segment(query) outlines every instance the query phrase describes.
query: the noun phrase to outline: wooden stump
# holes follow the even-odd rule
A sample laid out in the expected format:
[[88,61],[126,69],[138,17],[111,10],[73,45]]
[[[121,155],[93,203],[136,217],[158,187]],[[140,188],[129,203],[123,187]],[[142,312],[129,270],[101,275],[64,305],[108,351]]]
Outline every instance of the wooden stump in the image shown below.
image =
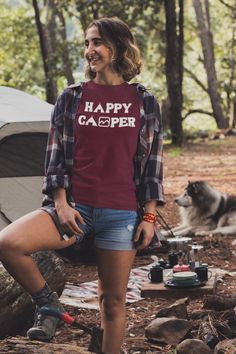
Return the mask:
[[22,354],[53,354],[57,353],[70,354],[89,354],[90,352],[85,348],[80,347],[73,345],[62,344],[50,343],[45,343],[37,341],[30,341],[24,338],[20,337],[15,337],[13,338],[8,338],[2,341],[1,341],[0,345],[1,349],[1,353]]
[[[0,338],[4,338],[9,335],[14,335],[27,325],[31,323],[34,310],[34,306],[29,295],[24,290],[8,273],[0,262],[0,324]],[[64,270],[64,262],[57,257],[53,252],[50,251],[46,252],[38,252],[33,257],[38,265],[41,272],[52,289],[57,292],[60,297],[65,285],[65,280],[63,272]]]

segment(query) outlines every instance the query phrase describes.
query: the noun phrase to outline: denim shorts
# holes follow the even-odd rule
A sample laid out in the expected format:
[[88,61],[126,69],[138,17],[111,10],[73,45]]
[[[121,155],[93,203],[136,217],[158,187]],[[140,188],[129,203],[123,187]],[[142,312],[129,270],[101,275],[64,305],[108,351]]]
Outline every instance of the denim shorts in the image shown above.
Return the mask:
[[[139,223],[139,219],[137,211],[127,210],[118,210],[107,208],[96,208],[85,205],[78,203],[76,203],[75,207],[80,213],[84,220],[87,225],[79,224],[78,225],[84,233],[83,238],[87,236],[92,232],[94,235],[94,246],[102,249],[115,250],[131,250],[135,249],[133,240],[136,229]],[[79,243],[81,239],[81,235],[77,235],[77,242]]]

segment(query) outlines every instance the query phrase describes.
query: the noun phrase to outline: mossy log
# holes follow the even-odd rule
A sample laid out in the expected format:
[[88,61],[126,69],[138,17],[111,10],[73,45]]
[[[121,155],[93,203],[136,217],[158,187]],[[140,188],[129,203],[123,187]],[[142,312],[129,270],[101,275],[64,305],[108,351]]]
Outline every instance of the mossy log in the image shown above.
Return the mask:
[[[26,326],[31,324],[34,310],[34,306],[29,295],[24,290],[8,273],[0,262],[0,338],[4,338],[7,336],[16,334]],[[57,292],[60,297],[65,285],[64,268],[64,262],[55,255],[54,252],[48,251],[46,252],[38,252],[33,257],[38,265],[41,272],[52,289]]]
[[37,341],[30,341],[24,338],[20,337],[15,337],[11,338],[0,341],[1,353],[22,354],[53,354],[57,353],[70,354],[89,354],[90,352],[85,348],[80,347],[75,345],[62,344],[50,343],[45,343]]

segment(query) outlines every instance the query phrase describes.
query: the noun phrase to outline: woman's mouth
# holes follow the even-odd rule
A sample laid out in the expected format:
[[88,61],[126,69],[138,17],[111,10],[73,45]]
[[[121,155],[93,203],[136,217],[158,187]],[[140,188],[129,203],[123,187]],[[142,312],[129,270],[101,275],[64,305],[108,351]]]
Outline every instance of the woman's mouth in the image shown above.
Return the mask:
[[99,56],[93,56],[88,58],[90,66],[91,65],[97,64],[95,63],[99,60]]

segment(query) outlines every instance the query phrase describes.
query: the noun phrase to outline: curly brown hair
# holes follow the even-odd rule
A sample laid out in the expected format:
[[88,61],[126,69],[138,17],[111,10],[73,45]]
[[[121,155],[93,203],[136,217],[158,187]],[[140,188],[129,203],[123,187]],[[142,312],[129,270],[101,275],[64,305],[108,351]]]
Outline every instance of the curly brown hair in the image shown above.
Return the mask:
[[[114,59],[112,63],[112,67],[115,72],[119,74],[123,77],[125,81],[129,81],[138,74],[140,73],[141,65],[142,65],[141,60],[140,51],[130,30],[127,24],[121,20],[117,18],[113,17],[109,18],[105,17],[92,21],[87,28],[87,30],[93,26],[97,27],[100,35],[103,40],[105,45],[110,48],[114,51]],[[95,78],[96,73],[91,70],[88,64],[85,69],[85,76],[91,79]]]

